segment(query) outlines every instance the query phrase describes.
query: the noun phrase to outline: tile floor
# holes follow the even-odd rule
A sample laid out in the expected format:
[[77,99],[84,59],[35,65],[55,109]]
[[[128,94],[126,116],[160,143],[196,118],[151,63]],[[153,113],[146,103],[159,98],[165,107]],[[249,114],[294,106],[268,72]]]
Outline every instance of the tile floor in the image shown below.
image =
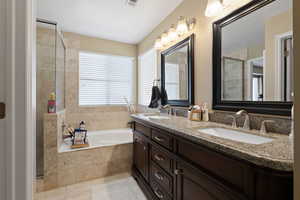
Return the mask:
[[122,174],[106,178],[98,179],[90,181],[63,187],[45,192],[37,193],[34,200],[146,200],[146,198],[139,187],[134,179],[128,174]]

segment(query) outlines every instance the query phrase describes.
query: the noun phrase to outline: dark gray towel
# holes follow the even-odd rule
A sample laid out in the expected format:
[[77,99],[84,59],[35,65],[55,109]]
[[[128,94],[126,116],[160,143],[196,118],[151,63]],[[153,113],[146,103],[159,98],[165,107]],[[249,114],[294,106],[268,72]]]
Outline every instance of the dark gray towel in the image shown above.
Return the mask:
[[164,105],[168,104],[168,97],[167,93],[165,89],[162,89],[161,93],[160,97],[161,95],[161,103],[164,107]]
[[161,93],[160,92],[159,87],[155,86],[152,87],[152,92],[151,101],[148,107],[151,108],[158,108],[159,104],[159,101],[161,97]]

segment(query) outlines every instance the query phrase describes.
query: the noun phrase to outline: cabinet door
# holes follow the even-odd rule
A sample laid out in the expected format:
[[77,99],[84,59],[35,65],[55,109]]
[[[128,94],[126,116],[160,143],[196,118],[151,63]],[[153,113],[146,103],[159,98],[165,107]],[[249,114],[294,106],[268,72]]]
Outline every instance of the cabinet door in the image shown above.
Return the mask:
[[223,187],[214,181],[210,179],[207,175],[202,172],[198,170],[193,169],[179,163],[177,163],[177,170],[175,170],[177,186],[176,196],[176,200],[236,200],[241,198],[234,198],[230,191],[226,191]]
[[149,181],[149,145],[141,135],[137,133],[134,133],[134,164],[136,168],[146,180],[147,181]]

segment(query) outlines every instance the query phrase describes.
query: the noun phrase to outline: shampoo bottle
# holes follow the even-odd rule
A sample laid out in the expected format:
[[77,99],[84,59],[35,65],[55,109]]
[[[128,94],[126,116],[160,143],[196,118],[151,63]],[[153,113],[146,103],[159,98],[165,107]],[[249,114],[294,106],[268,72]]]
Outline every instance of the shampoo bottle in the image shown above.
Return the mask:
[[48,113],[55,113],[56,111],[56,97],[55,93],[51,93],[49,96],[48,105]]

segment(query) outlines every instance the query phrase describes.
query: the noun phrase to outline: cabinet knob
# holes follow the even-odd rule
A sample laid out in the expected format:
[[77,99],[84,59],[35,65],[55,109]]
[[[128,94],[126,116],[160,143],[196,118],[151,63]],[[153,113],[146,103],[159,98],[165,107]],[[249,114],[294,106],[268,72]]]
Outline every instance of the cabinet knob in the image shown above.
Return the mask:
[[147,146],[144,146],[144,151],[148,150],[147,149]]
[[175,169],[174,172],[175,175],[182,175],[183,174],[183,170],[181,169]]

